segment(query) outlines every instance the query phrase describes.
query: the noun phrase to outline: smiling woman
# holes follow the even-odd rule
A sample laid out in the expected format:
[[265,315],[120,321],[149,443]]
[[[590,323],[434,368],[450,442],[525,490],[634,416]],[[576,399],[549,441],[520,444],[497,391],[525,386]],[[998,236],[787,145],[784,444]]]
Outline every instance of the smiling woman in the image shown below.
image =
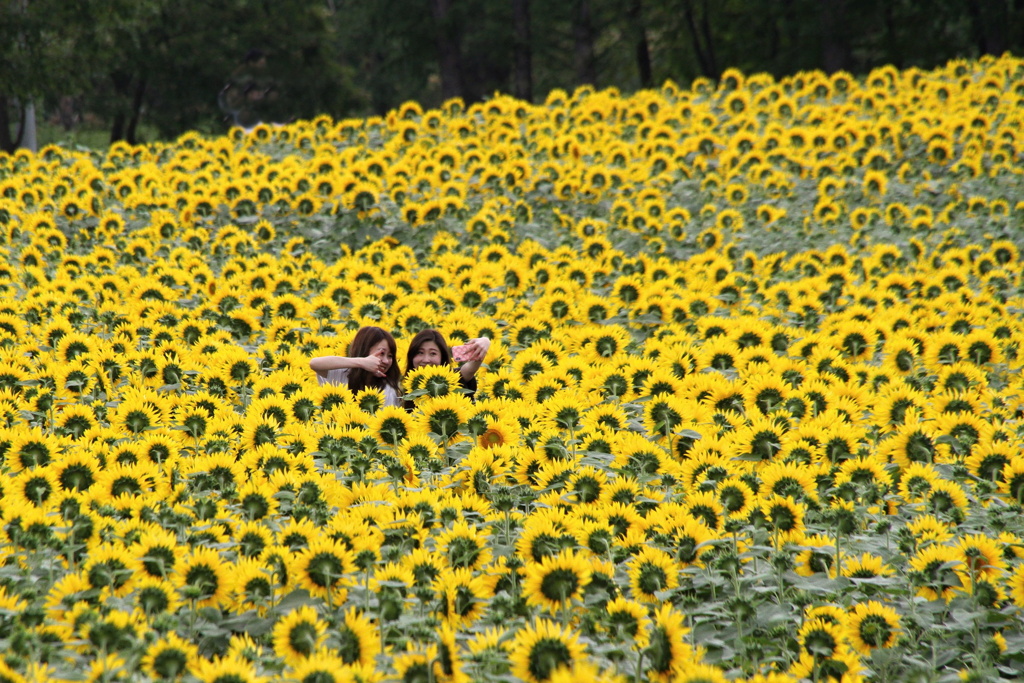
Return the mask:
[[348,356],[322,356],[311,359],[310,368],[316,373],[319,384],[347,385],[354,394],[366,388],[379,390],[383,393],[385,405],[394,406],[401,405],[398,367],[395,363],[396,342],[390,333],[380,327],[366,326],[359,330],[349,346]]
[[476,375],[490,347],[490,339],[486,337],[471,339],[464,344],[450,348],[442,334],[437,329],[426,329],[418,333],[411,341],[408,349],[406,373],[429,366],[451,366],[452,361],[461,363],[458,369],[460,386],[472,397],[477,389]]

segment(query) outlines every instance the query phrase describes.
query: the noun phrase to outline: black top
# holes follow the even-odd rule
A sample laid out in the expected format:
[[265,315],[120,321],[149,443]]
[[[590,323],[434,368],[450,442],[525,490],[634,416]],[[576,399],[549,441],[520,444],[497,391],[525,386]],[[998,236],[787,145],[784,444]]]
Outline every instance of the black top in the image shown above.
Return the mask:
[[467,379],[460,372],[459,381],[461,387],[469,392],[468,395],[471,400],[474,400],[478,385],[476,377],[474,376]]

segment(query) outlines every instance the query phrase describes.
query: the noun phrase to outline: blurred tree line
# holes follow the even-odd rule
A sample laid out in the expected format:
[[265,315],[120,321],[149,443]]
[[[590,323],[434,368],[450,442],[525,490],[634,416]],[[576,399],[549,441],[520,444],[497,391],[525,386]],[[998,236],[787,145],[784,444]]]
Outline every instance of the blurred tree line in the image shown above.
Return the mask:
[[110,129],[110,140],[138,141],[142,123],[165,139],[194,128],[213,133],[234,125],[289,121],[325,113],[340,117],[380,114],[410,99],[432,107],[453,96],[476,102],[498,91],[536,102],[554,88],[572,89],[583,84],[627,90],[656,86],[669,79],[684,86],[697,77],[716,79],[726,68],[783,75],[807,69],[861,73],[879,65],[932,67],[953,58],[1020,51],[1024,42],[1024,0],[573,0],[542,2],[527,0],[206,0],[0,0],[0,149],[16,149],[26,128],[26,104],[70,127],[84,116]]

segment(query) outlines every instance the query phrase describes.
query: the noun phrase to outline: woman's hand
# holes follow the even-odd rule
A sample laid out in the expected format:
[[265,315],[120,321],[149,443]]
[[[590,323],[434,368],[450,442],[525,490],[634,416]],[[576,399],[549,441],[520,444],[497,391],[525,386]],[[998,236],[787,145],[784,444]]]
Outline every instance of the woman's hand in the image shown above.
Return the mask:
[[460,346],[457,346],[452,349],[454,360],[462,362],[481,361],[485,358],[491,342],[489,338],[483,337],[472,339]]
[[354,359],[360,368],[373,374],[378,377],[386,377],[386,371],[390,365],[387,359],[376,356],[361,357],[363,358]]

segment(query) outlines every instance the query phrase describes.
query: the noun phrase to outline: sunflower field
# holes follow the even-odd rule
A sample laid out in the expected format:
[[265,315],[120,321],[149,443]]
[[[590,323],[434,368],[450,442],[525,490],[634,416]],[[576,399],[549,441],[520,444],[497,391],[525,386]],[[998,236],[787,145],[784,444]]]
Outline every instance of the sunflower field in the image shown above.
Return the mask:
[[[1006,55],[926,70],[880,68],[863,77],[807,72],[780,79],[728,70],[721,79],[624,95],[612,89],[553,93],[536,105],[501,96],[468,107],[456,100],[429,111],[411,102],[379,119],[311,121],[104,151],[55,147],[0,157],[0,681],[158,681],[249,682],[648,681],[981,681],[1024,678],[1024,331],[1020,245],[1024,231],[1024,61]],[[364,324],[393,330],[402,354],[416,331],[435,326],[453,343],[482,335],[494,340],[473,401],[460,390],[452,368],[420,368],[404,380],[413,408],[384,407],[379,392],[318,385],[308,359],[344,352]]]

